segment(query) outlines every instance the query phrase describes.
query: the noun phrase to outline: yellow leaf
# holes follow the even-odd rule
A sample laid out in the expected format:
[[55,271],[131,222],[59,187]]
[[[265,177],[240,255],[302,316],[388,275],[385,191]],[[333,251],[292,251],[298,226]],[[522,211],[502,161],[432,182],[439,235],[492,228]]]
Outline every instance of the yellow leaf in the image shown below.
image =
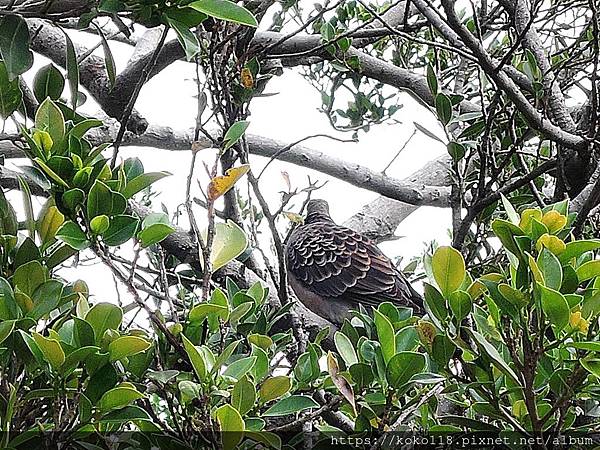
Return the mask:
[[57,340],[53,339],[46,338],[38,333],[33,333],[32,336],[34,340],[43,354],[45,358],[50,364],[52,368],[56,370],[64,363],[65,359],[65,354],[61,346]]
[[250,164],[245,164],[238,167],[229,169],[224,175],[213,178],[210,182],[208,188],[208,200],[213,201],[223,195],[232,188],[237,181],[250,170]]
[[528,232],[531,230],[532,220],[534,218],[539,221],[543,220],[542,219],[542,211],[539,209],[525,209],[521,214],[521,219],[519,224],[519,228],[520,228],[524,231]]
[[254,82],[253,76],[249,68],[243,68],[240,75],[241,83],[245,88],[250,89],[254,86]]
[[29,296],[24,293],[18,291],[14,293],[15,299],[15,300],[22,310],[28,313],[32,311],[34,306],[33,302]]
[[545,233],[538,240],[536,244],[536,248],[538,252],[542,250],[543,247],[547,248],[551,252],[556,255],[558,255],[563,252],[566,248],[566,244],[559,238],[555,236]]
[[569,323],[574,330],[580,333],[585,334],[588,332],[589,322],[581,316],[581,311],[576,311],[570,313]]
[[293,212],[287,211],[283,211],[282,214],[289,220],[294,223],[302,224],[303,222],[303,217],[299,214]]
[[528,254],[528,259],[529,265],[534,277],[534,280],[539,283],[543,285],[545,285],[545,281],[543,275],[538,266],[535,260],[532,256]]
[[425,347],[431,351],[433,342],[436,334],[435,326],[430,322],[422,320],[419,320],[415,327],[419,338],[421,342]]
[[45,154],[49,154],[50,151],[53,145],[53,141],[49,133],[45,131],[39,130],[34,132],[33,137],[32,135],[33,140]]
[[43,207],[38,219],[38,232],[43,245],[46,246],[54,242],[56,233],[64,221],[64,216],[53,203],[53,200],[49,200]]
[[328,370],[330,376],[333,382],[340,392],[349,403],[353,410],[354,414],[356,414],[356,409],[355,398],[354,393],[352,387],[348,382],[339,372],[339,368],[338,363],[336,357],[331,353],[333,352],[328,352],[327,360]]
[[567,218],[555,210],[551,210],[546,213],[542,218],[542,223],[549,229],[549,233],[553,234],[563,229],[567,222]]

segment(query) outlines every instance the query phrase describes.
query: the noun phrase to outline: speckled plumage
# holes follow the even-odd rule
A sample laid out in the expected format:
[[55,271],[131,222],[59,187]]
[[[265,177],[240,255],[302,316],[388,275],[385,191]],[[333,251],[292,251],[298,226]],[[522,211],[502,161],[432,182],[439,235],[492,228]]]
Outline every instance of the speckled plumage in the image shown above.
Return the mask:
[[328,203],[323,200],[311,200],[307,207],[307,216],[304,224],[295,228],[286,245],[286,256],[289,281],[299,299],[312,311],[334,323],[339,324],[348,316],[350,309],[356,309],[359,304],[375,306],[384,301],[389,301],[401,306],[412,307],[416,313],[422,313],[422,299],[409,284],[403,275],[381,251],[375,243],[354,230],[335,224],[329,215]]

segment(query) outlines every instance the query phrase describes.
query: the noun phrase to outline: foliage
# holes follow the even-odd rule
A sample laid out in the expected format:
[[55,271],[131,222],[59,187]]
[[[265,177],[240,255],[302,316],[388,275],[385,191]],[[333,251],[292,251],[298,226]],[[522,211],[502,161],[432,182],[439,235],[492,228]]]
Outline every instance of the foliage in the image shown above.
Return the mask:
[[[81,85],[90,72],[87,59],[63,27],[74,26],[48,4],[39,15],[64,35],[64,52],[36,72],[30,93],[22,77],[33,65],[32,12],[17,8],[0,14],[0,118],[20,125],[20,136],[0,136],[22,150],[30,161],[15,177],[24,197],[22,207],[15,208],[0,189],[0,430],[0,448],[42,446],[47,439],[85,448],[201,448],[302,447],[305,429],[316,429],[327,447],[327,436],[380,437],[390,431],[461,434],[482,431],[493,436],[547,441],[573,431],[596,431],[598,409],[600,284],[599,239],[579,239],[597,225],[583,225],[595,196],[577,199],[594,171],[598,100],[594,77],[587,105],[591,112],[575,120],[565,108],[564,96],[599,58],[597,13],[583,12],[584,25],[545,26],[544,20],[558,14],[558,1],[529,23],[533,37],[519,43],[527,33],[510,29],[520,22],[501,6],[456,12],[442,1],[444,17],[425,2],[415,1],[427,21],[412,17],[412,7],[403,7],[404,21],[382,28],[390,5],[377,6],[351,0],[304,14],[298,1],[280,2],[271,30],[279,30],[288,19],[317,37],[306,51],[305,35],[272,36],[258,49],[252,43],[265,3],[222,0],[102,0],[88,4],[76,23],[79,30],[97,30],[104,56],[98,80],[83,86],[120,125],[108,159],[109,144],[98,138],[106,124],[77,111],[86,98]],[[297,193],[284,173],[288,189],[277,209],[267,203],[250,168],[247,132],[250,103],[281,68],[284,64],[308,64],[305,76],[321,93],[322,109],[334,129],[357,133],[393,118],[400,108],[398,89],[411,89],[436,117],[445,137],[414,121],[414,131],[446,145],[452,166],[453,245],[425,254],[425,317],[386,302],[370,312],[361,307],[337,332],[324,327],[307,339],[294,317],[284,280],[283,243],[277,220],[283,215],[297,222],[299,214],[283,210]],[[150,186],[170,174],[146,171],[137,157],[116,162],[126,132],[136,133],[133,107],[139,91],[151,75],[183,56],[205,74],[198,82],[198,118],[191,149],[194,163],[204,134],[218,150],[205,193],[208,227],[198,231],[188,192],[185,206],[192,232],[177,231],[166,212],[149,212],[136,198],[151,206]],[[96,21],[108,17],[126,43],[131,36],[127,25],[164,29],[156,50],[134,61],[135,85],[117,112],[102,103],[121,89],[107,34]],[[97,257],[125,287],[132,303],[125,305],[100,293],[90,293],[84,280],[66,281],[57,272],[66,261]],[[256,266],[257,225],[264,219],[271,231],[278,267],[264,257],[271,284],[245,278]],[[539,32],[547,40],[564,42],[547,61],[543,49],[529,48]],[[215,137],[202,128],[208,103],[220,134]],[[253,193],[243,199],[234,187],[245,176]],[[48,198],[39,214],[34,218],[32,192]],[[133,262],[114,252],[120,245],[133,249]],[[586,174],[565,163],[582,157]],[[139,312],[145,317],[143,330],[131,325]],[[579,201],[543,206],[566,195]],[[299,191],[309,198],[317,183]],[[164,44],[170,29],[178,40]],[[183,256],[172,251],[178,244],[187,250]],[[293,53],[276,52],[288,42]],[[216,201],[224,201],[225,211],[215,211]],[[277,152],[291,154],[296,142]],[[558,34],[569,27],[574,37]],[[14,209],[26,213],[20,223]],[[149,266],[138,265],[141,254]],[[503,204],[507,218],[496,210]]]

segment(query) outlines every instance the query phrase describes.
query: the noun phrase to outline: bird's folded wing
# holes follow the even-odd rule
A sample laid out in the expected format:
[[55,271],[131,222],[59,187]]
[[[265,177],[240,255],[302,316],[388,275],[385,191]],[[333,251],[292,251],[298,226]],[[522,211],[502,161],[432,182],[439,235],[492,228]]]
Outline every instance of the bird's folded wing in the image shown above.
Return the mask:
[[297,279],[302,282],[312,291],[324,297],[343,297],[347,300],[376,305],[385,300],[399,300],[399,297],[411,297],[410,290],[402,276],[389,260],[373,242],[350,229],[332,224],[311,224],[289,244],[288,251],[289,268]]

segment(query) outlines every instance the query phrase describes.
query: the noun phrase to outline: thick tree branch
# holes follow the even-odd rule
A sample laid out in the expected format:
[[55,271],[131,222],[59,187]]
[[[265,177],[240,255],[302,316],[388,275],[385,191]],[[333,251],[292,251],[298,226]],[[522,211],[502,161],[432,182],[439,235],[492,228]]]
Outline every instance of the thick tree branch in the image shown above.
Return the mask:
[[[103,58],[94,55],[90,55],[79,64],[80,80],[81,85],[87,90],[109,116],[120,119],[122,115],[131,93],[135,87],[135,82],[131,83],[131,92],[119,92],[111,89]],[[56,64],[65,67],[66,63],[66,39],[64,33],[56,27],[38,19],[27,19],[31,38],[31,47],[33,51],[49,58]],[[135,110],[131,115],[128,125],[129,129],[139,134],[145,131],[148,124]],[[87,50],[74,42],[75,50],[78,56],[85,54]]]
[[[314,170],[331,176],[361,188],[376,192],[386,197],[412,205],[424,205],[445,207],[449,205],[450,190],[442,185],[429,186],[416,178],[410,181],[396,179],[363,166],[330,156],[323,152],[297,145],[290,148],[285,144],[270,138],[248,134],[247,138],[250,154],[287,162]],[[170,150],[189,151],[193,141],[191,132],[176,131],[168,127],[151,127],[141,137],[128,132],[124,138],[122,146],[144,146]],[[90,134],[91,139],[96,145],[114,140],[117,126],[107,121],[107,125]],[[0,141],[0,154],[9,155],[13,157],[23,155],[10,141]],[[209,148],[213,144],[206,139],[199,143],[200,147]]]
[[[396,230],[401,222],[420,207],[382,196],[364,206],[344,223],[345,226],[357,230],[378,242],[392,239]],[[431,186],[448,186],[450,182],[449,178],[452,161],[449,155],[443,155],[431,161],[408,177],[403,181],[425,184]]]

